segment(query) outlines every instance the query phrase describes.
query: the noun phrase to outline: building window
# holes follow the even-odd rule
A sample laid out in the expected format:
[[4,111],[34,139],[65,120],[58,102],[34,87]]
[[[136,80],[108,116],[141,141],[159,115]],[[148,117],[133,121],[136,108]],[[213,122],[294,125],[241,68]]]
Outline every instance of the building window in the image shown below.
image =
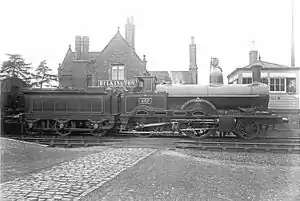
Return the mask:
[[87,75],[87,86],[92,86],[92,75]]
[[242,84],[251,84],[252,82],[252,78],[246,78],[248,77],[244,78],[243,77]]
[[270,84],[268,82],[268,78],[263,78],[262,77],[261,82],[265,84]]
[[286,92],[289,94],[295,94],[296,92],[296,78],[286,78]]
[[283,92],[285,91],[285,79],[283,78],[270,78],[270,91]]
[[113,65],[112,68],[112,80],[123,80],[125,79],[124,74],[124,65]]

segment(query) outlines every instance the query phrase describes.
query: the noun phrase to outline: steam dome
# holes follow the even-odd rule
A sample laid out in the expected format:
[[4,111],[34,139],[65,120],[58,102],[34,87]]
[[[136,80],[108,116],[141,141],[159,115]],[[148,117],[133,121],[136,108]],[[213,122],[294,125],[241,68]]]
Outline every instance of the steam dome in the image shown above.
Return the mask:
[[222,71],[218,68],[216,68],[212,70],[210,74],[210,84],[223,84],[223,75]]

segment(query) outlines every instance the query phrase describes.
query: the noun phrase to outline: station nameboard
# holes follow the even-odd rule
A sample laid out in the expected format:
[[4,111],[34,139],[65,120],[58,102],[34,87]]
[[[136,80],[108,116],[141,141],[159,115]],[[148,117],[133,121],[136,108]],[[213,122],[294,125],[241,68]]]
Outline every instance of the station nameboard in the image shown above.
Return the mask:
[[136,86],[137,82],[137,80],[98,80],[98,86]]

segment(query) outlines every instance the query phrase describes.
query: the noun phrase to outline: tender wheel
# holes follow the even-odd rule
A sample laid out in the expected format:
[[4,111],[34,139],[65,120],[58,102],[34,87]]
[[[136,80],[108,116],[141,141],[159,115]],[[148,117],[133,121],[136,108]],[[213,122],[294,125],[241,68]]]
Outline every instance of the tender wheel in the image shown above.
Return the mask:
[[260,125],[254,120],[239,120],[237,123],[236,127],[236,131],[235,134],[240,138],[247,140],[251,140],[257,138],[260,133]]
[[61,136],[65,136],[70,135],[72,131],[72,130],[70,129],[75,127],[75,122],[70,121],[64,122],[62,122],[56,121],[55,126],[54,125],[57,134]]
[[37,128],[37,122],[28,122],[27,124],[26,122],[25,129],[25,133],[29,135],[36,135],[40,133],[40,132]]

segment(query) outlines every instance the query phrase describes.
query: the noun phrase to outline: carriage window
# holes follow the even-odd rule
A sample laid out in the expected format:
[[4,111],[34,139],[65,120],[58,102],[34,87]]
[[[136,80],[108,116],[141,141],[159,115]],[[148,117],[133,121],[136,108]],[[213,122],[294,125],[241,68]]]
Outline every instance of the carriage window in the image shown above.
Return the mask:
[[80,112],[91,112],[91,105],[90,101],[86,99],[82,99],[81,101],[80,99]]
[[102,100],[100,99],[96,100],[92,100],[92,108],[93,112],[102,112],[103,111],[102,104]]
[[63,101],[56,101],[55,106],[55,111],[58,112],[65,112],[66,110],[66,101],[62,100]]
[[68,100],[67,109],[67,111],[73,112],[77,112],[78,110],[78,105],[79,107],[78,101],[73,99],[74,100]]
[[54,100],[49,99],[45,99],[43,102],[43,111],[47,111],[50,112],[48,111],[53,112],[54,110]]
[[42,100],[33,100],[32,104],[33,102],[33,105],[32,110],[35,112],[41,112],[42,110]]

